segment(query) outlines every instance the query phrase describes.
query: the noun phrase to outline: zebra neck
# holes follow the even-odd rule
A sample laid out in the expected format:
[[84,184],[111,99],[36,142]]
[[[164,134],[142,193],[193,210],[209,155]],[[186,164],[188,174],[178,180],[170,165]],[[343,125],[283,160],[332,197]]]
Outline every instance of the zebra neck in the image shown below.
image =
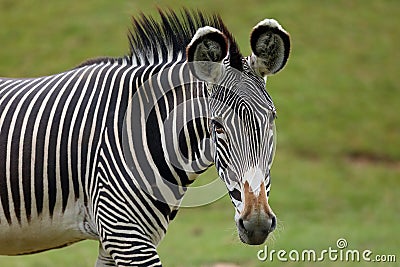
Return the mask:
[[143,67],[131,78],[129,84],[139,85],[130,92],[125,117],[122,141],[125,159],[136,181],[142,189],[157,199],[171,206],[177,207],[185,193],[187,188],[200,173],[204,172],[212,163],[211,145],[208,126],[208,101],[207,90],[204,83],[198,81],[191,75],[188,66],[181,61],[173,64],[159,65],[151,67]]

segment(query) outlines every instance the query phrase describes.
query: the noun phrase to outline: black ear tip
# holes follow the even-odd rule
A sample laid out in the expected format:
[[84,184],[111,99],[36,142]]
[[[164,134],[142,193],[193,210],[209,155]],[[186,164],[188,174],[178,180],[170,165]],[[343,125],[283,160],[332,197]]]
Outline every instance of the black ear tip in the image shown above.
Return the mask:
[[253,29],[252,34],[251,32],[250,42],[251,48],[253,52],[256,56],[260,56],[260,51],[257,50],[257,42],[262,36],[267,34],[279,36],[282,40],[285,47],[284,46],[284,50],[288,52],[290,51],[290,35],[286,32],[285,32],[280,29],[275,27],[271,27],[267,25],[262,25]]
[[220,62],[227,55],[228,51],[228,40],[226,36],[220,32],[219,32],[214,31],[210,32],[200,36],[191,42],[188,46],[186,50],[187,56],[187,60],[190,62],[194,61],[196,53],[195,52],[197,47],[202,43],[207,43],[207,41],[210,41],[218,44],[221,50],[218,54],[221,56],[217,58],[213,58],[212,62]]
[[229,46],[228,38],[219,30],[210,26],[206,26],[198,29],[194,35],[191,42],[188,45],[186,49],[188,63],[192,74],[201,80],[209,82],[217,82],[223,74],[223,65],[221,63],[227,55]]
[[275,19],[265,19],[256,25],[253,29],[250,36],[250,43],[252,51],[254,55],[254,63],[252,66],[257,73],[264,77],[270,74],[274,74],[278,72],[286,65],[290,52],[291,43],[290,36]]

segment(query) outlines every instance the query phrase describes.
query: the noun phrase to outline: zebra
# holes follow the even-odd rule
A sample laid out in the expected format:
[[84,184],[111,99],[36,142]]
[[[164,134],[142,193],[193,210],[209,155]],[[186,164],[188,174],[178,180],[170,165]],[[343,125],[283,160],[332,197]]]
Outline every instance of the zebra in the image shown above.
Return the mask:
[[275,19],[265,19],[258,23],[250,33],[251,56],[242,56],[237,43],[219,15],[184,9],[179,12],[159,10],[160,20],[143,14],[132,19],[133,25],[128,34],[130,54],[117,58],[105,57],[88,60],[76,67],[62,73],[36,78],[0,78],[0,255],[30,254],[61,247],[86,239],[99,240],[99,250],[96,266],[162,266],[156,248],[166,233],[168,225],[174,218],[188,186],[202,173],[214,164],[220,177],[224,181],[235,210],[235,222],[240,240],[251,245],[262,244],[276,226],[276,217],[268,203],[271,182],[270,170],[275,149],[275,127],[276,109],[266,89],[267,76],[277,73],[286,65],[290,51],[290,36]]

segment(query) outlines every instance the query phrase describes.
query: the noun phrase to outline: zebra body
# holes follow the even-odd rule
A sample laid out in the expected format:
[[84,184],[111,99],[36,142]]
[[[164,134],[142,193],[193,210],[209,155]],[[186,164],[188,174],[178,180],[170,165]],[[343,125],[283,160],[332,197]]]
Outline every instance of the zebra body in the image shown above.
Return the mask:
[[[191,14],[185,10],[187,26],[179,25],[175,13],[161,14],[164,24],[158,24],[146,17],[134,21],[134,30],[139,33],[131,34],[131,55],[120,58],[106,58],[89,61],[69,71],[51,76],[31,79],[0,79],[0,254],[11,255],[27,254],[64,246],[85,239],[100,240],[98,266],[157,266],[161,265],[155,248],[164,236],[169,222],[174,217],[188,185],[200,174],[215,162],[218,172],[226,184],[236,209],[236,220],[241,241],[252,244],[263,242],[269,232],[273,230],[274,219],[265,195],[269,193],[269,172],[272,151],[270,127],[276,111],[266,90],[261,90],[260,105],[267,115],[261,120],[244,116],[243,121],[257,124],[256,129],[265,128],[267,135],[255,133],[255,139],[266,147],[253,155],[258,158],[264,151],[270,155],[266,161],[257,161],[256,168],[229,169],[233,164],[227,159],[228,151],[220,151],[227,146],[228,127],[223,129],[217,115],[223,111],[217,101],[236,108],[234,103],[252,94],[240,95],[244,85],[255,84],[264,89],[263,72],[277,72],[286,62],[288,51],[265,69],[265,62],[256,56],[242,57],[229,33],[218,17],[205,18],[202,14]],[[254,198],[263,205],[261,213],[266,219],[264,228],[251,230],[253,210],[261,209],[249,200]],[[268,21],[257,28],[267,27],[281,46],[286,34],[277,23]],[[234,171],[249,180],[240,184],[227,175]],[[258,184],[245,177],[262,172],[268,179],[260,178]],[[228,102],[223,87],[234,88]],[[211,61],[218,65],[206,66],[195,62]],[[178,40],[170,40],[173,32],[177,33]],[[256,48],[265,45],[255,43]],[[264,66],[254,70],[257,64]],[[159,31],[161,36],[153,36]],[[251,137],[245,142],[253,142]],[[253,128],[246,124],[245,129]],[[215,95],[210,101],[210,94]]]
[[[90,65],[57,75],[41,78],[20,80],[6,79],[0,80],[1,104],[1,144],[4,149],[1,157],[2,165],[1,174],[2,184],[8,185],[2,188],[1,197],[2,202],[0,229],[0,249],[3,253],[11,255],[29,253],[66,245],[84,239],[98,239],[98,231],[96,224],[94,202],[99,202],[102,194],[115,194],[121,197],[120,192],[108,192],[110,186],[106,180],[118,175],[122,171],[124,177],[130,177],[118,152],[118,146],[115,142],[114,123],[121,124],[115,109],[117,105],[118,96],[129,90],[131,75],[137,68],[124,64],[123,59],[115,62]],[[157,209],[139,188],[133,192],[132,198],[142,194],[142,199],[149,207],[151,214],[159,219],[159,226],[149,231],[152,240],[156,245],[162,238],[166,229],[168,218]],[[110,164],[115,164],[115,173],[105,173],[111,170]],[[114,87],[107,86],[113,80]],[[27,236],[23,233],[38,233]],[[10,140],[19,140],[15,144]],[[122,202],[119,198],[116,203]]]

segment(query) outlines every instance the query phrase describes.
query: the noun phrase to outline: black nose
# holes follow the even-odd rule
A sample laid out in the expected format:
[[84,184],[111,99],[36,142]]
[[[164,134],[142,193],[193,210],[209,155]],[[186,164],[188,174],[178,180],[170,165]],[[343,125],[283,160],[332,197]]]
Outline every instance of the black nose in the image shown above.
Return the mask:
[[276,228],[276,215],[270,214],[261,218],[258,216],[253,216],[249,218],[244,218],[240,217],[237,223],[239,234],[239,236],[243,242],[249,244],[254,245],[258,245],[264,243],[269,234]]
[[260,230],[266,231],[269,233],[273,231],[276,227],[276,216],[272,215],[267,219],[263,221],[265,222],[263,223],[255,223],[254,220],[244,220],[243,218],[239,218],[239,220],[238,222],[242,229],[243,228],[245,231],[250,232]]
[[270,232],[274,231],[276,227],[276,216],[272,216],[271,221],[272,219],[271,227],[270,228]]

